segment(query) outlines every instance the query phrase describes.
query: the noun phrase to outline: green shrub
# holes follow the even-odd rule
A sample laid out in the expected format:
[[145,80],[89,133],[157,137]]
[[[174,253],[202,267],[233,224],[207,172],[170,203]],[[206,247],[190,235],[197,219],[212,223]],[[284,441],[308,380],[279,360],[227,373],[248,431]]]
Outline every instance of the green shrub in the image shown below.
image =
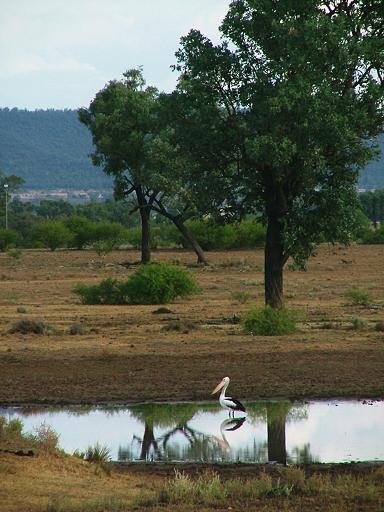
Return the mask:
[[235,239],[233,245],[229,248],[251,248],[264,245],[266,234],[266,228],[260,223],[255,220],[248,219],[250,220],[244,220],[233,225],[235,232]]
[[116,279],[108,278],[98,284],[88,285],[80,283],[76,285],[73,291],[80,296],[83,304],[93,305],[98,304],[111,304],[113,305],[126,303],[122,297],[121,288],[121,284]]
[[359,238],[363,244],[384,244],[384,224],[382,224],[379,228],[375,230],[371,229],[366,229],[362,231]]
[[22,250],[19,248],[7,248],[7,254],[12,258],[17,261],[21,260],[22,259],[24,254]]
[[359,317],[353,317],[351,320],[351,326],[352,330],[363,330],[367,328],[368,326],[368,322],[366,319]]
[[52,252],[58,248],[63,247],[67,247],[71,244],[73,237],[71,232],[62,221],[45,221],[40,223],[34,228],[33,235],[34,240],[41,243],[43,247],[49,248]]
[[127,281],[121,282],[111,278],[106,279],[100,283],[95,285],[78,284],[73,291],[79,295],[84,304],[163,304],[171,301],[178,297],[187,296],[197,291],[197,286],[194,278],[189,271],[177,266],[169,264],[165,263],[154,263],[141,266]]
[[120,223],[104,222],[99,222],[97,223],[93,223],[92,230],[92,237],[93,241],[92,246],[100,256],[117,248],[128,240],[128,232]]
[[261,335],[270,336],[288,334],[296,331],[296,325],[300,315],[297,311],[286,309],[276,309],[266,306],[251,309],[246,315],[243,321],[243,326],[246,331],[255,335]]
[[372,302],[371,296],[368,292],[355,287],[354,287],[347,290],[346,295],[352,305],[356,305],[367,306]]
[[[265,239],[265,227],[255,220],[249,219],[223,225],[215,223],[213,220],[189,220],[186,224],[204,250],[234,249],[239,248],[250,248],[264,244]],[[180,237],[180,242],[185,247],[187,242]]]
[[72,242],[75,247],[80,250],[86,246],[91,244],[94,240],[93,224],[90,220],[85,217],[79,216],[73,216],[68,218],[64,222],[65,226],[69,229],[72,234]]
[[20,238],[19,234],[15,231],[11,229],[7,229],[1,228],[0,231],[0,251],[2,252],[6,251],[9,247],[16,245]]
[[22,435],[22,431],[24,426],[22,421],[18,418],[11,419],[7,420],[4,416],[0,416],[0,441],[9,438],[20,438]]
[[98,442],[93,446],[89,446],[86,450],[84,454],[84,459],[90,462],[101,463],[108,463],[111,459],[110,449],[106,446],[101,446]]
[[190,272],[180,267],[163,262],[142,265],[130,278],[123,286],[123,294],[131,304],[165,304],[177,298],[189,295],[197,291],[197,286],[194,278]]

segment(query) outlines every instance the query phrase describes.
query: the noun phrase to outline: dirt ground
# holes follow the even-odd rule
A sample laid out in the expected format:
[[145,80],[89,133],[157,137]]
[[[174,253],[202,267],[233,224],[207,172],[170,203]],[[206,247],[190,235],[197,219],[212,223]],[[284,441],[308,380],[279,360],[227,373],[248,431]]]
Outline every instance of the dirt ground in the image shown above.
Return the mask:
[[[25,251],[19,260],[6,253],[0,254],[0,404],[47,403],[84,403],[182,400],[210,400],[213,387],[225,375],[230,376],[232,394],[246,401],[260,398],[339,397],[367,397],[384,398],[384,332],[375,331],[375,325],[384,319],[384,246],[352,246],[348,248],[324,245],[309,263],[307,272],[285,270],[285,294],[287,306],[305,311],[305,317],[296,334],[276,337],[252,336],[243,332],[236,319],[254,304],[263,304],[263,250],[208,253],[210,266],[196,267],[194,254],[187,251],[158,251],[153,253],[153,259],[187,264],[195,275],[201,290],[197,295],[166,305],[170,312],[157,314],[158,306],[84,306],[72,291],[77,282],[95,283],[108,276],[124,279],[137,268],[126,263],[138,261],[139,254],[134,251],[116,251],[102,259],[91,251]],[[39,319],[53,326],[55,333],[47,335],[9,333],[16,321],[27,318]],[[353,286],[371,293],[373,303],[368,307],[349,305],[345,294]],[[85,334],[70,334],[70,327],[80,323],[86,327]],[[353,317],[364,319],[362,329],[352,329]],[[25,306],[23,314],[19,306]]]

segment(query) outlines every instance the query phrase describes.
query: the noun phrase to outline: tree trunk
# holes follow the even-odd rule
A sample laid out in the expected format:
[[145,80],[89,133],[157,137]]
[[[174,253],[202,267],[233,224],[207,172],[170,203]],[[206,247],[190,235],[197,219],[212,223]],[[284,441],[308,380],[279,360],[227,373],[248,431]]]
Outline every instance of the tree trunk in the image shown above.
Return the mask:
[[206,264],[207,262],[204,252],[192,233],[179,218],[175,217],[171,217],[172,221],[179,230],[184,237],[192,247],[195,252],[197,256],[197,262],[199,263]]
[[265,267],[264,271],[265,275],[265,304],[270,306],[273,308],[283,308],[283,268],[286,260],[285,258],[283,244],[283,226],[280,220],[277,217],[269,215],[266,237],[265,254]]
[[144,193],[140,187],[137,187],[135,191],[137,198],[141,220],[141,263],[144,264],[149,263],[151,259],[150,232],[150,216],[151,210],[150,206],[146,200]]
[[141,263],[144,264],[149,263],[151,259],[150,233],[150,210],[147,208],[140,208],[141,224],[142,235],[141,244]]

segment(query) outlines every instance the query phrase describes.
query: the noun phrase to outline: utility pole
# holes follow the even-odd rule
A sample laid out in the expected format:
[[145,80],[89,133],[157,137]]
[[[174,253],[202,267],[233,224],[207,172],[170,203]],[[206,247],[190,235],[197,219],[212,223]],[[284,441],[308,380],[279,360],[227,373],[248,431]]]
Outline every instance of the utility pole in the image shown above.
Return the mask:
[[5,196],[5,229],[8,229],[8,184],[6,183],[4,184]]

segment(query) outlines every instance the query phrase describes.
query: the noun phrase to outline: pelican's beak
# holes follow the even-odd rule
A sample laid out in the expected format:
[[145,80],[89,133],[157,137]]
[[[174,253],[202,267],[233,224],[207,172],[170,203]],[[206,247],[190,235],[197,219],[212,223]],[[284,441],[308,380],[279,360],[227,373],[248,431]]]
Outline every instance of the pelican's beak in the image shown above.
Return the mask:
[[225,383],[223,379],[216,387],[212,392],[211,394],[215,394],[217,392],[223,387]]

